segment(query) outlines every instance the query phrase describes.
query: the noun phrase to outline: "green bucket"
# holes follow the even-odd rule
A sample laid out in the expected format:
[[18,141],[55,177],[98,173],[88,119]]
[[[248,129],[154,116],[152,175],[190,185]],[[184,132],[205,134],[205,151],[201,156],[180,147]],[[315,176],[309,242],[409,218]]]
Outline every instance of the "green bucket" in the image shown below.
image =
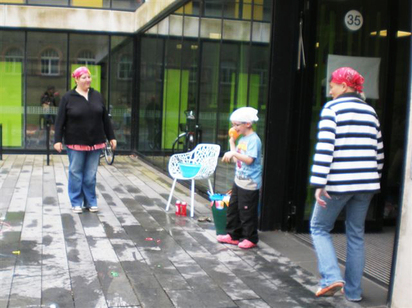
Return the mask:
[[217,235],[225,235],[226,233],[226,229],[227,217],[226,219],[227,211],[227,206],[223,206],[223,208],[221,209],[217,209],[214,202],[212,209],[213,217]]

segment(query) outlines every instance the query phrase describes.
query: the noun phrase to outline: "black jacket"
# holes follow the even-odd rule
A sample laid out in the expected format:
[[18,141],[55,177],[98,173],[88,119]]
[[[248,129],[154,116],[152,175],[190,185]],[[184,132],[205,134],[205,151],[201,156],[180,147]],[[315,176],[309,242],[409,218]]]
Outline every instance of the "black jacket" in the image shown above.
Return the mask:
[[55,143],[60,142],[64,139],[64,143],[68,145],[87,145],[91,146],[97,144],[105,142],[107,137],[108,140],[115,139],[113,129],[105,107],[103,99],[100,93],[90,87],[88,94],[88,100],[74,90],[68,91],[63,97],[60,103],[55,126]]

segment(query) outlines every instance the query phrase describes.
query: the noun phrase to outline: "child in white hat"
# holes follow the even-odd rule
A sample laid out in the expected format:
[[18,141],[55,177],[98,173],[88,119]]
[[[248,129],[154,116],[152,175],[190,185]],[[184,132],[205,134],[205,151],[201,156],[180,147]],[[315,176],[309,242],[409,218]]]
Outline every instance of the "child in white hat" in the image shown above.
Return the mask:
[[226,235],[217,235],[218,242],[237,245],[241,248],[246,249],[252,248],[256,246],[258,242],[258,213],[259,191],[262,182],[261,169],[261,141],[257,134],[253,130],[252,124],[258,120],[257,115],[258,111],[251,107],[243,107],[234,111],[230,116],[230,120],[234,129],[242,136],[236,147],[235,138],[232,134],[229,140],[230,146],[230,150],[224,154],[222,161],[228,163],[232,161],[236,163],[236,172],[229,206],[227,212],[227,216]]

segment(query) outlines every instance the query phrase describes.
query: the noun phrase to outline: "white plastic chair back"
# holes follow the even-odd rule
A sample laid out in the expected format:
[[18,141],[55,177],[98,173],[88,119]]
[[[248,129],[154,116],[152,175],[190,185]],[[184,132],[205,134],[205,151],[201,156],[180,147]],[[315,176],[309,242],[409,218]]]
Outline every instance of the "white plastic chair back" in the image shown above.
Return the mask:
[[[220,151],[220,145],[214,144],[209,144],[203,143],[196,146],[195,149],[190,152],[184,153],[175,154],[171,156],[169,162],[168,167],[169,173],[173,178],[182,179],[180,180],[189,179],[205,179],[211,176],[214,172],[216,168]],[[180,163],[195,164],[201,165],[200,169],[196,175],[192,177],[184,177],[180,169]]]
[[[171,189],[166,207],[166,211],[169,210],[175,186],[177,180],[191,180],[191,193],[190,216],[194,218],[194,202],[195,180],[207,179],[208,181],[210,191],[213,195],[213,188],[209,177],[215,172],[220,152],[220,145],[203,143],[197,145],[194,150],[184,153],[175,154],[170,157],[168,167],[169,173],[174,180]],[[181,163],[190,164],[197,164],[201,166],[197,174],[191,177],[184,177],[181,171],[180,165]]]

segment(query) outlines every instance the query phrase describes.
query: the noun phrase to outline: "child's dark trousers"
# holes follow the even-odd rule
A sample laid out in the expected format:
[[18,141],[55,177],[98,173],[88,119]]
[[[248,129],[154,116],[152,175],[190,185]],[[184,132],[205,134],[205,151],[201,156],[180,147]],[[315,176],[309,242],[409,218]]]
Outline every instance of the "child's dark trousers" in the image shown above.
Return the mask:
[[257,244],[258,240],[258,234],[257,230],[258,226],[258,212],[259,190],[246,190],[239,187],[234,183],[233,186],[229,206],[227,210],[227,220],[226,231],[234,240],[247,239],[253,243]]

